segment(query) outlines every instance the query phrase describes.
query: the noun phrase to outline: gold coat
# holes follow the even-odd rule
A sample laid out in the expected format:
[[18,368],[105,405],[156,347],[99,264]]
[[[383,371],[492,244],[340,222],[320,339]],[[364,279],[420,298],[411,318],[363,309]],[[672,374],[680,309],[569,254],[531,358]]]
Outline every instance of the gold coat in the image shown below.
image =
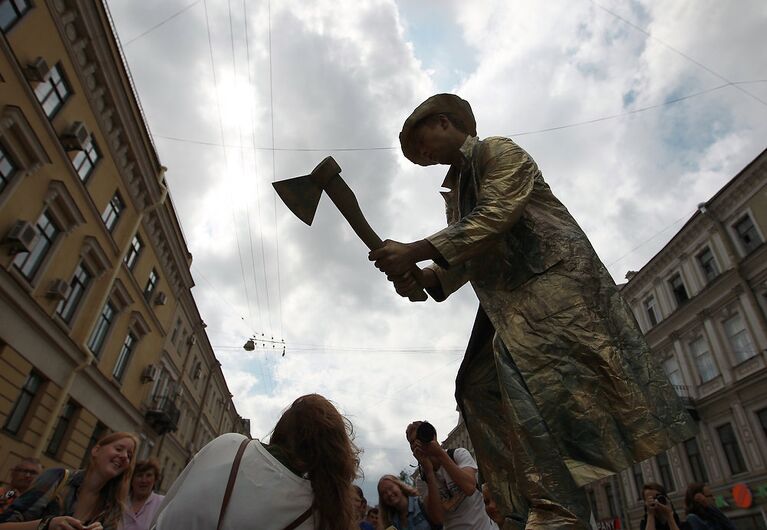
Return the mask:
[[[456,381],[456,397],[462,409],[482,473],[488,480],[507,483],[491,485],[496,492],[507,486],[529,506],[538,494],[543,497],[552,492],[534,492],[549,467],[552,489],[572,489],[631,466],[695,435],[696,427],[663,372],[653,358],[634,317],[582,229],[550,189],[533,159],[510,139],[469,137],[461,148],[465,161],[462,167],[451,167],[444,182],[448,227],[427,238],[443,257],[433,266],[442,286],[430,294],[440,302],[468,281],[479,297],[480,307],[470,343]],[[474,391],[483,377],[495,386],[483,394]],[[472,420],[491,410],[496,420]],[[528,412],[535,415],[541,435],[531,425]],[[532,402],[523,404],[526,389]],[[526,439],[518,439],[520,429],[526,431]]]

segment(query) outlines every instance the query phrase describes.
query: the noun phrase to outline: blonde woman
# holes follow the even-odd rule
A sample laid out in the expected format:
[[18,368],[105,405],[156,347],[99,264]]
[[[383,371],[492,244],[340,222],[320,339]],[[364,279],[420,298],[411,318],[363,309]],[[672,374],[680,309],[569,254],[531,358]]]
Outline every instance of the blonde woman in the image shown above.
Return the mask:
[[378,481],[379,506],[378,529],[383,530],[393,527],[397,530],[431,530],[431,525],[426,516],[426,512],[416,489],[393,475],[385,475]]
[[71,472],[62,468],[46,469],[31,487],[0,515],[0,530],[116,530],[121,522],[135,462],[135,455],[138,445],[138,438],[132,433],[118,432],[102,437],[91,450],[89,463],[84,469]]

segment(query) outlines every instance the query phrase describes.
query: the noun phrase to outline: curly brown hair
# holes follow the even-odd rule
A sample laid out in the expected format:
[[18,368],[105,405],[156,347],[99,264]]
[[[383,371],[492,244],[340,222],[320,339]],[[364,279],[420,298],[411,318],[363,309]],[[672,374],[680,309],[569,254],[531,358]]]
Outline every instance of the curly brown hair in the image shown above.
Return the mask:
[[283,451],[292,468],[304,475],[311,482],[314,498],[315,530],[343,530],[357,528],[356,506],[352,494],[352,481],[357,477],[360,451],[353,442],[353,426],[335,407],[330,401],[318,394],[310,394],[298,398],[283,414],[275,427],[270,439],[270,444],[276,445]]

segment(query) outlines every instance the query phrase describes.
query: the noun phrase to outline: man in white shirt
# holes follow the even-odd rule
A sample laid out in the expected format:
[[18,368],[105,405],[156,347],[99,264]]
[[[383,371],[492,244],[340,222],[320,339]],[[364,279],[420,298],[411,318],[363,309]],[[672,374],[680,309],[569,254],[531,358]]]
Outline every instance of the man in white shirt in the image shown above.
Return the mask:
[[[457,448],[450,454],[441,447],[437,441],[436,433],[431,425],[425,422],[415,421],[406,428],[406,436],[414,455],[418,461],[423,475],[415,484],[423,498],[427,515],[432,522],[442,522],[445,530],[491,530],[499,528],[486,514],[482,495],[477,486],[477,465],[469,451],[463,448]],[[438,493],[439,499],[433,497],[435,489]],[[418,429],[422,425],[427,428]]]

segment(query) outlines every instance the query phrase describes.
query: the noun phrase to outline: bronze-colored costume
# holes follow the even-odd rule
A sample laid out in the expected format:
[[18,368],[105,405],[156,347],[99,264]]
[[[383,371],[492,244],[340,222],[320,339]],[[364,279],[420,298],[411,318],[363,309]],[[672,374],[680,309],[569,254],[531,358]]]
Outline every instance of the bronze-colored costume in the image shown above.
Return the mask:
[[464,416],[482,475],[489,482],[501,507],[511,514],[511,503],[528,513],[527,529],[588,529],[589,509],[581,485],[627,468],[693,436],[696,428],[661,370],[651,359],[651,354],[631,312],[580,227],[544,181],[532,157],[506,137],[479,140],[471,135],[460,149],[465,159],[463,167],[451,166],[444,183],[448,226],[427,239],[444,258],[432,266],[440,280],[441,291],[430,293],[440,302],[469,280],[481,303],[468,348],[456,382],[456,397]]

